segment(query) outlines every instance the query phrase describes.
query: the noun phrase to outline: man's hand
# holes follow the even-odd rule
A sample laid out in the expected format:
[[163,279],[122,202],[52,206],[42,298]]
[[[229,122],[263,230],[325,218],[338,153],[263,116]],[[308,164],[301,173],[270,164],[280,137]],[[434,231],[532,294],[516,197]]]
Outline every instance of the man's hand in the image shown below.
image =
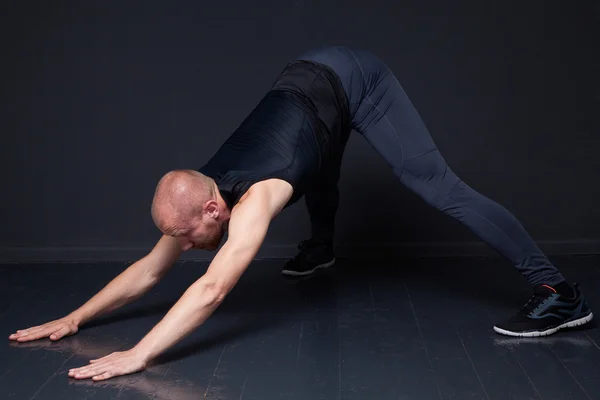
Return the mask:
[[76,368],[69,370],[68,376],[77,379],[84,379],[91,378],[95,381],[104,380],[113,377],[135,373],[141,371],[147,367],[147,361],[133,349],[122,352],[115,352],[99,359],[90,360],[90,364],[84,367]]
[[73,317],[67,316],[41,325],[22,330],[17,330],[16,332],[9,336],[9,340],[13,340],[19,342],[26,342],[48,337],[52,340],[58,340],[66,336],[72,335],[78,332],[79,328],[78,322]]

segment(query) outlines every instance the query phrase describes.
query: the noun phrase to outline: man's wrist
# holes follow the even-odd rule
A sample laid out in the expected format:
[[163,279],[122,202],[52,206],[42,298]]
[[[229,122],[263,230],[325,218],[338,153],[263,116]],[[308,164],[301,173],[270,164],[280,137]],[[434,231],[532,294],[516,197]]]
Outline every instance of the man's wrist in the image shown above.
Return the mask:
[[141,360],[142,360],[145,365],[149,364],[157,355],[152,352],[143,341],[142,341],[129,350],[131,351]]
[[74,324],[79,327],[84,323],[85,323],[83,315],[82,316],[80,312],[75,311],[73,312],[67,316],[67,319],[71,321]]

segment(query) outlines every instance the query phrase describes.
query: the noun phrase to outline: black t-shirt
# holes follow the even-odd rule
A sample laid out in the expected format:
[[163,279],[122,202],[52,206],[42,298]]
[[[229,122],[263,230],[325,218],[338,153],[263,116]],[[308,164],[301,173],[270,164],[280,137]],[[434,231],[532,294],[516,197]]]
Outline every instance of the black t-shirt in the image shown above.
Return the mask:
[[200,172],[214,179],[226,203],[231,209],[254,183],[271,178],[278,178],[289,182],[295,191],[286,208],[300,199],[318,173],[328,167],[328,163],[338,148],[343,136],[349,134],[350,127],[348,101],[339,77],[328,66],[308,61],[295,61],[288,64],[280,74],[272,87],[249,115],[202,168],[198,168]]

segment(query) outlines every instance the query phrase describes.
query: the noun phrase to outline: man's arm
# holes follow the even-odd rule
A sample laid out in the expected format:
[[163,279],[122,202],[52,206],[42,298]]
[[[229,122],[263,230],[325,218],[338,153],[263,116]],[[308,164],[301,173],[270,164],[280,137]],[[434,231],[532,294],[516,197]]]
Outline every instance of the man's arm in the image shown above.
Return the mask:
[[62,318],[41,325],[18,331],[8,337],[9,339],[24,342],[48,337],[52,340],[58,340],[65,336],[77,333],[80,326],[101,315],[112,311],[139,298],[158,282],[172,266],[182,250],[176,239],[164,235],[158,242],[150,253],[133,264],[115,278],[93,297],[79,308]]
[[192,285],[188,289],[164,318],[134,349],[146,360],[151,360],[191,332],[208,319],[236,284],[256,255],[262,245],[272,219],[279,213],[291,195],[291,188],[280,191],[266,184],[263,186],[253,187],[232,212],[229,224],[228,239],[213,259],[206,273]]
[[182,251],[180,246],[175,238],[163,235],[150,253],[130,266],[110,282],[99,292],[81,307],[70,314],[80,325],[86,323],[99,316],[113,311],[141,297],[159,281],[172,267]]
[[79,379],[91,378],[95,380],[102,380],[139,371],[145,368],[149,362],[190,333],[207,320],[236,284],[261,247],[272,219],[278,214],[290,198],[292,191],[291,186],[278,183],[271,185],[267,184],[260,186],[253,186],[233,210],[230,218],[228,239],[215,256],[205,274],[190,286],[178,301],[158,324],[132,349],[122,352],[116,352],[97,360],[91,360],[89,365],[69,370],[69,376]]

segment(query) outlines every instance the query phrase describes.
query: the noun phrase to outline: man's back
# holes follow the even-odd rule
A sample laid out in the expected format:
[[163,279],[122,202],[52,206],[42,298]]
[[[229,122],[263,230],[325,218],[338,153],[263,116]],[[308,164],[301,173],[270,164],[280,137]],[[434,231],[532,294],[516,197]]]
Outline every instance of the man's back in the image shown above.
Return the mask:
[[233,207],[244,193],[256,182],[277,177],[288,182],[294,187],[294,194],[288,206],[299,199],[322,168],[326,168],[330,154],[337,144],[339,138],[348,128],[348,118],[347,103],[341,84],[335,74],[324,66],[308,62],[296,62],[288,64],[271,89],[252,112],[223,144],[216,153],[199,171],[215,180],[228,206]]

